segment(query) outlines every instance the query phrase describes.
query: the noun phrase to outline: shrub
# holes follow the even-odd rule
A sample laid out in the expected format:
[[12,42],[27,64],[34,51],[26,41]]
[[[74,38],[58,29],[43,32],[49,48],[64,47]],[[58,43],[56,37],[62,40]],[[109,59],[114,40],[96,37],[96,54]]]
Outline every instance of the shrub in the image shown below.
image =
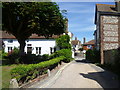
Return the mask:
[[2,52],[2,59],[6,59],[6,58],[8,55],[8,53],[4,52]]
[[57,45],[59,47],[62,49],[71,49],[71,44],[68,42],[70,42],[70,38],[69,35],[64,35],[60,36],[60,37],[56,39]]
[[42,55],[42,60],[44,61],[49,60],[49,54],[46,54]]
[[62,49],[60,50],[55,52],[54,57],[64,56],[65,58],[64,62],[70,62],[72,59],[72,51],[69,49]]
[[94,49],[94,50],[89,49],[89,50],[86,51],[86,59],[91,61],[95,63],[99,63],[100,61],[100,52],[99,51]]
[[23,83],[29,81],[27,80],[31,80],[35,78],[39,75],[44,74],[42,73],[46,72],[47,69],[54,65],[59,63],[61,61],[65,59],[65,57],[64,56],[60,56],[60,57],[55,58],[48,61],[46,61],[36,64],[23,65],[19,65],[19,66],[11,70],[11,72],[12,78],[16,78],[20,85],[20,81],[21,82]]
[[12,52],[10,53],[8,53],[7,59],[8,59],[10,64],[18,64],[19,62],[19,57],[20,59],[19,54],[19,49],[18,48],[14,48]]
[[25,55],[20,57],[20,63],[29,64],[37,63],[39,61],[35,61],[38,60],[35,54],[33,54],[27,53],[29,54],[25,54]]

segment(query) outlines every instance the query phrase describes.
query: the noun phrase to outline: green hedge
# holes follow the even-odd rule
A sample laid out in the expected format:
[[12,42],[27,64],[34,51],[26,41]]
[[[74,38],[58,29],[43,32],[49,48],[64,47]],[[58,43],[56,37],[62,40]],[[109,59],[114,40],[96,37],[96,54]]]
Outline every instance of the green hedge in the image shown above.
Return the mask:
[[64,62],[70,62],[72,59],[72,51],[69,49],[62,49],[58,51],[57,51],[51,55],[50,54],[50,58],[56,58],[54,57],[64,56],[65,58]]
[[95,50],[92,50],[90,49],[86,51],[86,59],[92,61],[94,63],[100,63],[100,52],[99,51],[94,49]]
[[48,61],[46,61],[36,64],[23,65],[19,65],[19,66],[11,70],[11,74],[12,78],[16,78],[19,83],[23,83],[29,81],[27,80],[31,80],[37,77],[37,76],[42,74],[46,72],[47,69],[54,65],[59,63],[61,61],[65,59],[65,57],[64,56],[60,56],[60,57],[55,58]]

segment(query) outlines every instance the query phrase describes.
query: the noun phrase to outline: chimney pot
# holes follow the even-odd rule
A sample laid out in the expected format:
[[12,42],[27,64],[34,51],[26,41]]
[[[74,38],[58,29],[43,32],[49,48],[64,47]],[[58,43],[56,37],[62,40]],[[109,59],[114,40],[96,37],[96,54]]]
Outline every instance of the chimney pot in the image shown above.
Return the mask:
[[83,41],[83,45],[86,41],[86,38],[84,36]]
[[120,0],[115,0],[115,7],[118,12],[120,12]]
[[75,40],[77,40],[77,37],[75,37]]

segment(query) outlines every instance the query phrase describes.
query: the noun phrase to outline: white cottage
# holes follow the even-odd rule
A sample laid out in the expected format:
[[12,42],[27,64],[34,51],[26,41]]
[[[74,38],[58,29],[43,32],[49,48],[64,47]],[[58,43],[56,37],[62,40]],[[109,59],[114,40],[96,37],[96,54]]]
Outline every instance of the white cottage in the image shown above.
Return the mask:
[[[53,35],[50,39],[47,39],[43,36],[39,36],[35,34],[32,34],[28,40],[26,40],[25,52],[28,53],[29,52],[33,54],[38,54],[36,55],[40,54],[41,55],[46,54],[50,54],[54,52],[60,48],[56,47],[56,43],[55,39],[59,37],[57,35]],[[20,48],[19,47],[20,45],[17,40],[13,35],[9,34],[4,31],[0,31],[1,34],[2,32],[2,37],[0,37],[4,43],[4,51],[8,53],[9,52],[14,49],[14,47]]]
[[[25,52],[28,53],[28,52],[34,54],[38,55],[49,54],[49,55],[56,51],[57,50],[59,50],[59,47],[56,46],[56,40],[54,40],[60,36],[56,35],[53,35],[51,38],[47,39],[43,36],[39,36],[35,34],[33,34],[28,38],[30,39],[26,40]],[[16,38],[11,34],[9,34],[4,31],[0,31],[0,34],[2,34],[2,36],[0,36],[0,38],[4,44],[4,51],[8,53],[9,52],[13,50],[15,46],[16,47],[19,48],[20,45]],[[73,36],[71,32],[68,32],[68,34],[72,39],[72,35]]]

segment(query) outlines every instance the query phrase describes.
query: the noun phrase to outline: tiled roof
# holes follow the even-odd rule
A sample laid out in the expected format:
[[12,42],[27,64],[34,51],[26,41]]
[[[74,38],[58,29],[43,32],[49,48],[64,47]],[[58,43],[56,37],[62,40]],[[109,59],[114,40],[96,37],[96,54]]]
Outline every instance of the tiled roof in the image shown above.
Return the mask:
[[71,43],[73,45],[78,45],[78,42],[81,42],[78,40],[72,40]]
[[115,7],[115,5],[102,4],[96,4],[97,10],[97,11],[108,12],[116,12]]
[[[15,37],[11,34],[8,33],[4,31],[0,31],[0,38],[5,39],[15,39]],[[43,36],[38,36],[37,34],[33,34],[28,38],[31,39],[45,39],[45,37]],[[49,37],[54,39],[60,37],[58,35],[54,35],[51,37]],[[2,35],[2,36],[1,37],[1,35]]]
[[84,45],[94,45],[95,44],[95,40],[90,40],[92,41],[89,41],[83,44]]

